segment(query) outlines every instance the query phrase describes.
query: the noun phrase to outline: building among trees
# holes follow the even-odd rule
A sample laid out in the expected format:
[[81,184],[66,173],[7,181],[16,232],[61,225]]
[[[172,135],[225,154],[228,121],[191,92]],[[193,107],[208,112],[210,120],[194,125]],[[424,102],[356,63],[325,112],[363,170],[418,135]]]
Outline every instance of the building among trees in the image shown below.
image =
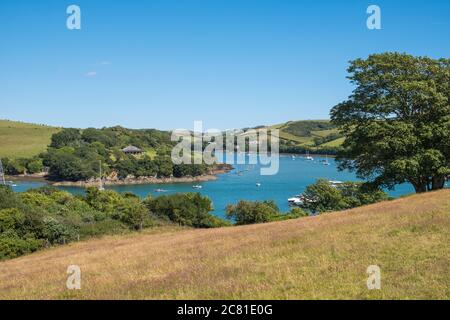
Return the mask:
[[131,145],[121,150],[126,154],[138,155],[144,153],[142,152],[144,151],[139,148]]

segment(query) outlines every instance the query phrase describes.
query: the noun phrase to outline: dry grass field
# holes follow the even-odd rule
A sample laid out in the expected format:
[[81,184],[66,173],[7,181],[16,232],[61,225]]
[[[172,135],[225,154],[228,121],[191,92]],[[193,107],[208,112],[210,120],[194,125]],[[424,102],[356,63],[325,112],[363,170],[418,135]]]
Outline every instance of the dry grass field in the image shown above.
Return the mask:
[[[0,262],[0,299],[297,299],[450,299],[450,189],[440,192],[418,195],[347,211],[276,223],[208,230],[198,230],[175,228],[156,229],[133,235],[108,237],[51,249],[13,260]],[[82,288],[76,292],[66,289],[67,267],[74,264],[80,266],[82,271]],[[368,290],[366,284],[368,265],[378,265],[381,269],[381,290]]]

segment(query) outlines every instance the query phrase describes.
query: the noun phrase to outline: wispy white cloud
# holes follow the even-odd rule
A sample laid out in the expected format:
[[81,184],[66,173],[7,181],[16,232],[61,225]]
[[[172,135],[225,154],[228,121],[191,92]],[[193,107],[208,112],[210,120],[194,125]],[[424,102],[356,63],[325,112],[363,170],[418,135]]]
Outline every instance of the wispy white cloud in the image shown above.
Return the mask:
[[97,76],[97,72],[95,71],[92,71],[88,72],[84,75],[87,77],[93,77]]

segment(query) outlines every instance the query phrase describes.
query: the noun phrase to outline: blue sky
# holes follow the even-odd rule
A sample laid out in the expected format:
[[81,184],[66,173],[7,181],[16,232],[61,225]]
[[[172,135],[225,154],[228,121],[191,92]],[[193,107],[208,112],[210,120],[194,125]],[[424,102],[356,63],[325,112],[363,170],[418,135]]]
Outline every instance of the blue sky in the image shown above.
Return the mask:
[[[44,0],[38,1],[0,0],[0,118],[55,125],[79,127],[120,125],[136,128],[192,128],[194,120],[203,120],[205,127],[222,129],[279,123],[289,120],[328,118],[330,108],[347,97],[353,90],[345,77],[349,60],[378,52],[397,51],[434,57],[450,57],[450,1],[431,1],[283,0],[152,0],[110,1],[92,0],[84,1]],[[372,4],[380,5],[382,12],[382,30],[371,31],[366,28],[366,8]],[[66,7],[72,4],[80,5],[82,16],[82,30],[66,29]]]

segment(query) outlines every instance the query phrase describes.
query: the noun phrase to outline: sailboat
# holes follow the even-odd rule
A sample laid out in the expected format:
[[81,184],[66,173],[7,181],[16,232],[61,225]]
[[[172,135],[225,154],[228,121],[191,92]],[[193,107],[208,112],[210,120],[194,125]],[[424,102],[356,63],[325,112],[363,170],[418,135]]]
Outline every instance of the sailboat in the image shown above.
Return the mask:
[[314,159],[311,155],[310,157],[309,151],[307,151],[306,160],[311,161],[315,160]]
[[0,160],[0,183],[1,185],[5,185],[6,187],[6,183],[5,179],[3,167],[1,159]]
[[329,166],[330,164],[328,160],[328,155],[326,155],[326,158],[323,162],[324,165]]

